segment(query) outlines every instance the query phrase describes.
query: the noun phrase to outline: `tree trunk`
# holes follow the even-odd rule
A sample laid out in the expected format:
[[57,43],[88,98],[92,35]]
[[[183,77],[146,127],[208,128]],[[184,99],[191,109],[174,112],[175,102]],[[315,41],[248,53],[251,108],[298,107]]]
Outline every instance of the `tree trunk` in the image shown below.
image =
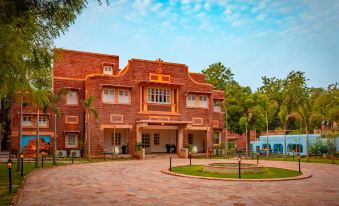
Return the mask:
[[266,137],[267,135],[266,143],[266,147],[267,149],[266,154],[266,158],[269,158],[270,156],[269,146],[268,142],[269,144],[268,135],[268,115],[266,110]]
[[88,123],[87,121],[88,129],[88,160],[91,160],[91,150],[90,146],[91,148],[90,143],[90,114],[88,113],[87,119]]
[[39,168],[40,156],[40,147],[39,149],[40,145],[39,140],[40,140],[39,135],[39,108],[37,112],[37,117],[36,134],[37,138],[36,136],[36,156],[35,167],[38,168]]
[[332,163],[335,164],[335,158],[336,148],[335,150],[336,144],[336,137],[334,137],[333,140],[332,155]]
[[56,134],[57,136],[56,131],[57,117],[55,113],[54,118],[54,143],[53,158],[53,165],[57,165],[57,138]]
[[[22,122],[23,114],[22,116],[23,110],[23,97],[21,94],[20,105],[20,121],[19,126],[18,147],[19,148],[17,156],[18,156],[17,167],[17,171],[20,171],[21,167],[21,162],[19,156],[21,155],[22,151]],[[1,127],[0,129],[1,131]],[[0,140],[1,142],[1,138]]]

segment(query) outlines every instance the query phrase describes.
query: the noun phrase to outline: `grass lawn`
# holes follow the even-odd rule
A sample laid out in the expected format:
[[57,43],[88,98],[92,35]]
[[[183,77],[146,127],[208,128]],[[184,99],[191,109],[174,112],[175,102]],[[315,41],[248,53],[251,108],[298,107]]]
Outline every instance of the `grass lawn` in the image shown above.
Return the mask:
[[[265,167],[261,173],[243,174],[241,176],[242,179],[261,179],[278,178],[282,178],[299,176],[301,174],[297,171],[270,167]],[[210,177],[223,178],[238,178],[238,174],[223,174],[204,172],[202,170],[202,165],[191,165],[193,166],[186,165],[188,166],[184,166],[172,167],[172,172],[174,172],[187,175],[198,176]]]
[[[24,179],[20,176],[20,171],[16,171],[17,165],[16,163],[13,163],[12,172],[13,193],[9,193],[8,188],[8,170],[6,164],[7,163],[0,163],[0,206],[4,205],[8,206],[10,202],[15,194],[22,183]],[[81,163],[90,163],[107,161],[111,161],[114,159],[109,158],[105,159],[107,160],[94,158],[89,161],[87,159],[81,158],[79,159],[74,159],[74,164]],[[30,172],[35,169],[35,163],[32,161],[27,161],[27,163],[25,159],[24,166],[24,175],[26,175]],[[62,165],[71,164],[71,159],[69,158],[65,158],[67,159],[58,160],[58,166]],[[44,168],[56,167],[52,164],[52,160],[45,160],[44,163]],[[130,160],[126,158],[119,158],[113,160]]]
[[[9,194],[8,187],[8,170],[6,164],[7,163],[0,163],[0,205],[9,205],[9,204],[13,197],[16,192],[22,183],[22,181],[25,179],[20,176],[20,171],[16,171],[17,165],[16,163],[13,163],[12,172],[12,184],[13,192]],[[24,165],[24,176],[33,170],[34,170],[35,163],[33,162],[25,162]],[[44,161],[44,168],[46,168],[53,167],[52,162],[53,161]],[[66,163],[63,163],[59,162],[58,165],[63,165]]]

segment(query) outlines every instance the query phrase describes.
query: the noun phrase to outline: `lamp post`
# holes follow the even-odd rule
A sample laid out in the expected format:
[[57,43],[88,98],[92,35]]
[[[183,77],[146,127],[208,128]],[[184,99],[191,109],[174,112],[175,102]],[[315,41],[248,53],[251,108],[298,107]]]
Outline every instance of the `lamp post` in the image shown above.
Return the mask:
[[172,155],[170,155],[170,172],[172,168]]
[[257,160],[257,164],[259,164],[259,154],[258,153],[256,154]]
[[190,161],[190,167],[191,165],[192,153],[190,152],[189,151],[189,156],[188,154]]
[[44,166],[44,155],[42,151],[41,155],[42,159],[41,157],[41,165],[43,169]]
[[238,178],[241,179],[241,158],[242,157],[238,156],[238,162],[239,166],[238,164],[239,172],[238,170],[239,175],[238,173]]
[[24,157],[23,153],[20,154],[21,164],[21,177],[23,177],[23,176],[24,162],[24,160],[23,162]]
[[9,192],[12,192],[12,173],[11,169],[12,171],[12,166],[13,164],[11,160],[12,159],[9,159],[6,164],[8,169],[9,181]]
[[299,153],[297,157],[298,157],[298,163],[299,169],[299,173],[301,173],[301,168],[300,161],[301,157]]
[[293,162],[294,160],[294,154],[295,152],[294,149],[292,153],[293,157]]

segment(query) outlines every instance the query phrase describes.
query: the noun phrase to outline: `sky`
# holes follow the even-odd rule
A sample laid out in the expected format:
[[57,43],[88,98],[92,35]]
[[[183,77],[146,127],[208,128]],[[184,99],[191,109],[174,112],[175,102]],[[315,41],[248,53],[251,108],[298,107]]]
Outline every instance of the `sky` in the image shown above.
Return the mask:
[[235,80],[244,86],[249,86],[254,90],[261,86],[263,76],[285,78],[291,70],[302,70],[309,80],[308,85],[312,87],[323,87],[339,81],[339,0],[333,0],[213,0],[171,0],[167,1],[147,0],[109,0],[109,5],[105,4],[99,5],[97,1],[88,0],[88,4],[67,32],[55,41],[55,46],[61,48],[118,55],[120,56],[120,67],[123,68],[131,58],[147,59],[154,60],[160,58],[166,61],[186,64],[192,72],[199,72],[214,63],[220,62],[233,71]]

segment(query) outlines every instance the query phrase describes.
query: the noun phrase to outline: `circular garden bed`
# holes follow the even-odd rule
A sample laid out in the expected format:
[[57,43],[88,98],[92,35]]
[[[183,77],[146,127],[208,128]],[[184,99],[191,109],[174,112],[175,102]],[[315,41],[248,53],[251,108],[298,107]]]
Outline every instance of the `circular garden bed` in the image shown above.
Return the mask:
[[[221,179],[238,179],[238,174],[236,173],[224,173],[208,172],[204,170],[204,165],[194,165],[190,166],[188,165],[184,165],[186,166],[182,166],[172,167],[172,169],[169,173],[173,174],[177,174],[185,176],[192,176],[203,177],[207,179],[209,178],[216,179],[214,178]],[[241,179],[251,179],[255,180],[266,179],[277,179],[282,180],[283,178],[290,179],[295,177],[302,176],[302,174],[297,171],[293,170],[280,168],[270,167],[262,167],[261,171],[260,172],[252,173],[247,173],[241,174]],[[307,175],[309,176],[303,178],[305,178],[310,177],[310,175]],[[302,178],[296,178],[299,179],[304,179]]]

